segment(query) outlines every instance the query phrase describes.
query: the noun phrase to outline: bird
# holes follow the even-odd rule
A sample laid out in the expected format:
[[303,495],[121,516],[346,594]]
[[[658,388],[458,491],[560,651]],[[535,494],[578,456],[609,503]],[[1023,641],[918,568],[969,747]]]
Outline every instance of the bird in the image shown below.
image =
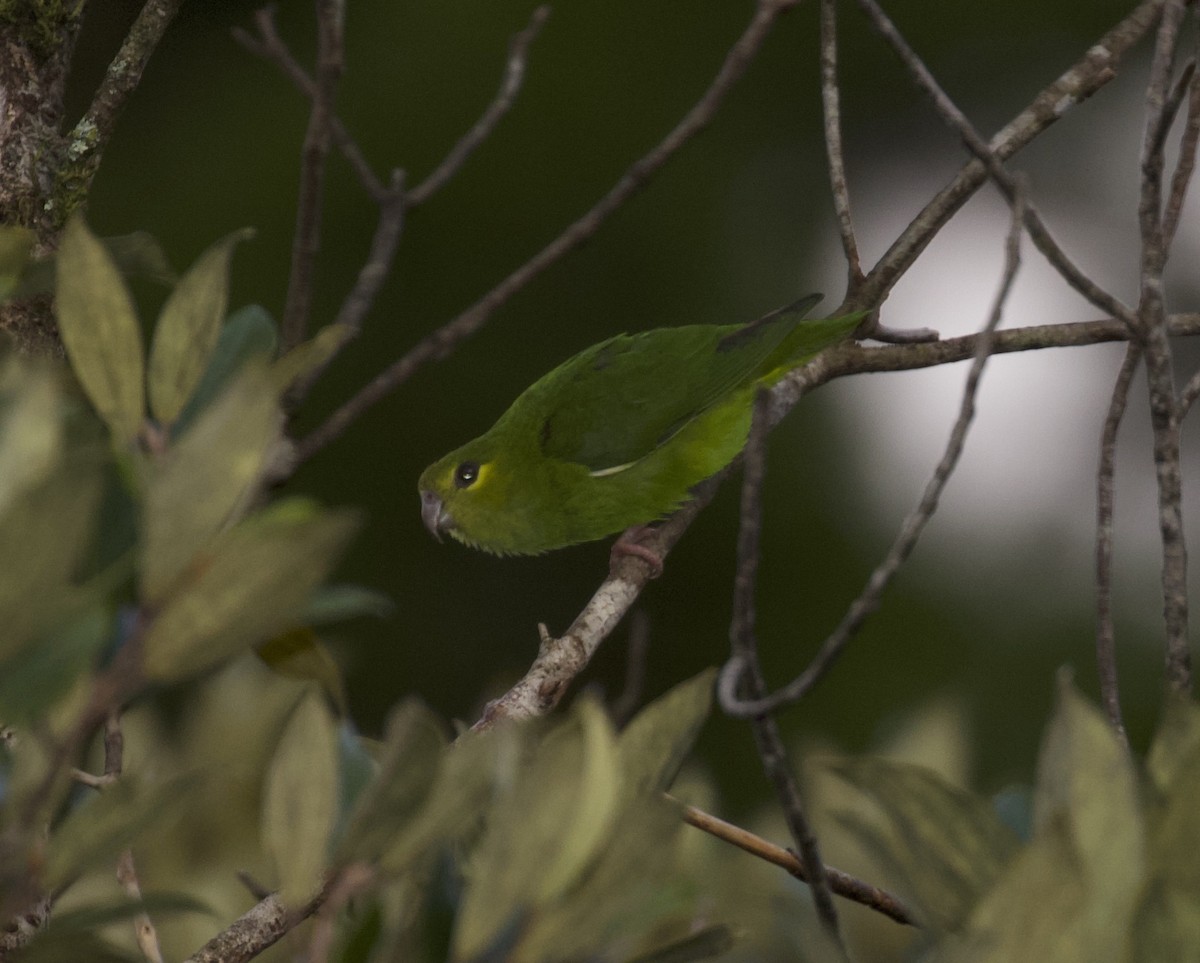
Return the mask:
[[[804,318],[822,296],[811,295],[747,325],[692,324],[617,335],[579,352],[526,388],[488,431],[435,461],[421,474],[418,485],[423,523],[440,542],[443,533],[466,545],[495,555],[534,555],[628,531],[636,532],[674,512],[688,500],[692,488],[730,463],[746,444],[755,394],[831,345],[848,338],[868,312],[823,319]],[[647,555],[637,547],[630,554]]]

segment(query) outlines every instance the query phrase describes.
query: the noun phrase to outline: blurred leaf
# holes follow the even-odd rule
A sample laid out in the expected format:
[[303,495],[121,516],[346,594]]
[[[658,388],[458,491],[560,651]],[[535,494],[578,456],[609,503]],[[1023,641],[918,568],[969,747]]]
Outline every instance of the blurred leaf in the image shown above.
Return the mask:
[[300,617],[302,623],[308,625],[322,625],[363,616],[387,618],[395,612],[395,603],[380,591],[362,586],[347,584],[321,586],[312,596]]
[[17,286],[18,281],[27,266],[36,235],[31,229],[14,225],[0,225],[0,300],[7,299]]
[[216,347],[228,302],[230,263],[234,246],[254,235],[252,231],[244,229],[230,234],[206,250],[172,290],[159,316],[150,353],[147,384],[151,411],[161,424],[168,425],[175,421],[200,381]]
[[313,688],[302,698],[289,718],[266,774],[263,793],[262,835],[264,847],[273,860],[278,873],[280,898],[290,907],[300,905],[315,894],[328,861],[328,844],[337,814],[338,782],[337,726],[320,694]]
[[61,455],[63,429],[60,415],[61,393],[58,379],[48,366],[31,364],[15,357],[7,357],[0,364],[0,515],[4,512],[13,500],[25,489],[47,476]]
[[343,718],[338,725],[338,765],[339,785],[338,820],[333,837],[340,843],[352,813],[381,768],[371,750],[372,741],[363,737],[347,719]]
[[261,660],[273,670],[283,676],[316,682],[341,714],[346,714],[346,698],[341,670],[328,649],[312,629],[307,627],[294,627],[278,633],[256,648],[257,653]]
[[212,913],[208,906],[183,893],[146,894],[143,900],[89,905],[61,912],[56,909],[45,928],[19,956],[20,960],[41,963],[99,963],[110,960],[141,962],[145,959],[140,955],[131,955],[106,944],[93,931],[105,926],[131,919],[141,913],[148,913],[154,918],[177,913]]
[[150,784],[128,774],[84,800],[52,834],[48,844],[43,879],[47,890],[53,890],[91,869],[112,862],[121,851],[131,846],[147,828],[179,813],[184,802],[197,783],[196,776],[189,774]]
[[[129,234],[99,238],[100,242],[108,252],[121,274],[126,277],[142,277],[155,283],[166,285],[174,284],[176,276],[157,240],[146,231],[136,231]],[[57,254],[31,262],[27,265],[12,295],[23,298],[54,291],[57,271]]]
[[987,803],[950,784],[926,767],[877,759],[866,759],[831,763],[832,770],[874,800],[886,818],[886,825],[879,828],[855,813],[839,814],[839,819],[875,854],[885,858],[901,883],[901,889],[926,924],[941,932],[958,930],[981,895],[990,888],[1019,845],[1016,837],[999,819]]
[[640,793],[651,791],[665,791],[670,785],[691,748],[710,711],[716,670],[711,668],[678,685],[639,712],[618,736],[618,765],[629,791]]
[[[445,733],[440,723],[424,705],[414,698],[401,703],[389,716],[377,773],[360,796],[339,846],[340,855],[348,861],[357,859],[375,861],[403,829],[413,829],[418,814],[431,796],[447,744]],[[409,843],[414,853],[433,843],[442,841],[435,821],[425,820],[429,838]]]
[[548,731],[515,773],[513,784],[493,805],[483,839],[473,856],[468,886],[455,927],[454,957],[471,960],[502,939],[509,928],[574,885],[609,840],[618,801],[619,780],[615,739],[608,718],[594,700],[585,698],[576,703],[570,719]]
[[296,381],[302,377],[309,374],[327,362],[348,338],[351,330],[347,325],[331,324],[320,329],[313,338],[297,346],[276,361],[271,370],[271,376],[281,395]]
[[251,361],[258,361],[266,364],[274,359],[278,344],[277,326],[267,311],[259,305],[249,305],[232,313],[221,328],[217,342],[203,375],[175,424],[174,435],[181,436],[199,413],[206,409],[222,392],[226,384]]
[[1160,960],[1200,961],[1200,862],[1196,857],[1196,845],[1200,835],[1200,742],[1197,738],[1198,714],[1196,708],[1180,699],[1169,707],[1149,757],[1161,795],[1151,808],[1148,822],[1147,875],[1133,916],[1130,961],[1149,963]]
[[149,678],[164,681],[179,679],[209,668],[267,637],[295,619],[314,587],[324,578],[357,527],[357,515],[348,511],[322,511],[305,499],[282,501],[242,522],[215,541],[205,562],[196,566],[189,582],[167,600],[144,638],[144,670]]
[[1113,957],[1126,932],[1144,865],[1142,826],[1135,775],[1129,755],[1098,710],[1086,703],[1075,690],[1065,673],[1059,679],[1057,706],[1042,742],[1034,798],[1035,835],[1050,825],[1066,825],[1087,895],[1085,926],[1087,959],[1096,963]]
[[0,659],[8,657],[45,626],[47,619],[60,611],[73,574],[89,542],[101,489],[100,465],[90,458],[68,459],[42,483],[24,493],[0,517],[0,625],[5,626],[0,638]]
[[[1060,824],[1046,828],[1031,845],[1025,846],[1008,864],[999,880],[974,909],[961,936],[946,938],[931,958],[938,963],[1016,963],[1020,961],[1053,961],[1057,963],[1098,963],[1099,958],[1087,954],[1083,917],[1086,911],[1086,895],[1078,873],[1075,852],[1065,828]],[[1119,940],[1109,949],[1120,951]]]
[[6,724],[25,726],[46,718],[47,710],[65,695],[81,674],[91,665],[109,637],[111,626],[111,614],[105,606],[94,606],[49,635],[35,639],[14,656],[6,660],[0,673],[0,716]]
[[79,963],[83,959],[89,963],[144,963],[144,955],[114,946],[98,934],[74,931],[61,935],[56,928],[48,928],[45,932],[37,936],[26,949],[21,950],[18,958],[23,963]]
[[713,925],[683,939],[644,955],[639,956],[629,963],[688,963],[693,960],[709,959],[722,955],[734,947],[734,936],[727,925]]
[[111,255],[87,227],[81,216],[73,216],[64,228],[59,249],[55,305],[62,340],[72,366],[85,392],[112,432],[114,444],[124,449],[137,437],[144,417],[144,362],[140,326],[128,291]]
[[269,449],[282,424],[275,394],[261,368],[253,365],[242,372],[181,440],[171,447],[149,477],[145,501],[141,588],[144,601],[156,605],[171,591],[194,557],[246,507],[246,500],[259,477]]

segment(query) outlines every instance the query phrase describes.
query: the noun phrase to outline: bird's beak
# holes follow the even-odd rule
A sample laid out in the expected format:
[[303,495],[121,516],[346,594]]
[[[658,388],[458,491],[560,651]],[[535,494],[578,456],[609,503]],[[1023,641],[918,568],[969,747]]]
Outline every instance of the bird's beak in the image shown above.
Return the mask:
[[453,524],[453,520],[446,510],[440,497],[432,491],[421,490],[421,514],[424,524],[434,537],[440,542],[442,533],[448,529]]

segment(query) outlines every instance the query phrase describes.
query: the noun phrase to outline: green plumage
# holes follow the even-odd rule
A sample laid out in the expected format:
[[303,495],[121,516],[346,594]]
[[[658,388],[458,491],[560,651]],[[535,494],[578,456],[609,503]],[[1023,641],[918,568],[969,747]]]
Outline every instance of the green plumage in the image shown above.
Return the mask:
[[488,432],[445,456],[424,471],[419,482],[424,520],[435,534],[445,531],[466,544],[498,554],[533,554],[602,537],[664,517],[685,502],[692,487],[730,463],[746,443],[754,392],[850,334],[864,315],[805,321],[802,316],[819,298],[813,296],[746,326],[691,325],[617,336],[576,354],[526,389]]

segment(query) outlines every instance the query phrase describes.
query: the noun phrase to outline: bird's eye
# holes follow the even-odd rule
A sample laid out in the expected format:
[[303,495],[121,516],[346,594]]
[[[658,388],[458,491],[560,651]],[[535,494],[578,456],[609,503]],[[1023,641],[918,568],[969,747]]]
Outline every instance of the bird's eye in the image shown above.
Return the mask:
[[454,483],[457,488],[462,489],[468,488],[475,483],[479,474],[479,464],[474,461],[466,461],[459,464],[455,470],[454,479]]

